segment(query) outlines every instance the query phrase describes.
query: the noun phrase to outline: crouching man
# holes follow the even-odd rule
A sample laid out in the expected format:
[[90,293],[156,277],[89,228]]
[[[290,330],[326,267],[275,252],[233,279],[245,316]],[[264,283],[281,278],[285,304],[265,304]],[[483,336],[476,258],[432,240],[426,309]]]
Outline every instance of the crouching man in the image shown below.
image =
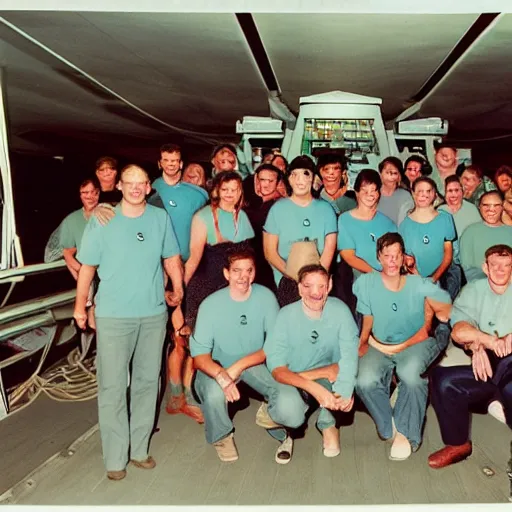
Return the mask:
[[205,432],[207,443],[213,444],[221,461],[230,462],[238,460],[238,452],[234,441],[233,424],[228,413],[228,402],[234,402],[241,398],[237,383],[242,381],[265,398],[269,404],[262,404],[257,416],[257,424],[269,429],[270,434],[282,443],[287,440],[287,432],[281,425],[295,426],[303,411],[288,413],[288,402],[293,402],[296,389],[276,383],[265,365],[265,354],[262,349],[266,335],[274,324],[279,308],[276,298],[270,290],[253,282],[255,278],[255,256],[252,250],[232,251],[223,272],[229,286],[210,295],[200,304],[194,333],[190,340],[190,349],[197,371],[194,384],[194,388],[200,402],[205,421]]
[[[290,396],[287,407],[301,417],[297,426],[303,425],[306,420],[306,411],[317,402],[321,407],[316,426],[323,436],[323,452],[326,457],[336,457],[340,452],[340,440],[335,418],[331,411],[349,412],[353,406],[353,395],[358,363],[358,330],[350,310],[341,300],[328,296],[332,286],[332,280],[322,265],[308,265],[301,268],[298,274],[298,287],[300,300],[282,308],[264,347],[267,358],[267,365],[276,381],[296,388],[299,392]],[[288,450],[291,457],[291,442]]]
[[471,410],[488,410],[493,415],[512,428],[512,283],[512,247],[505,245],[495,245],[486,250],[483,271],[487,278],[473,281],[466,285],[454,303],[451,320],[453,328],[452,335],[454,340],[472,352],[472,365],[466,365],[436,368],[431,375],[432,401],[439,423],[442,437],[445,447],[429,456],[428,462],[431,468],[442,468],[465,459],[473,453],[469,432]]
[[[171,279],[174,291],[168,299],[177,306],[183,298],[182,268],[178,244],[171,221],[165,211],[146,204],[145,198],[151,189],[147,172],[134,165],[129,165],[122,170],[118,188],[122,191],[123,199],[115,208],[116,214],[107,225],[102,226],[95,217],[91,218],[85,230],[77,258],[81,265],[79,272],[74,316],[80,329],[86,328],[86,305],[89,288],[97,267],[100,282],[96,299],[97,357],[99,423],[104,462],[109,480],[120,480],[125,477],[129,452],[131,461],[138,468],[151,469],[157,464],[147,453],[155,416],[161,360],[167,320],[167,311],[164,296],[164,270]],[[130,384],[130,415],[127,409],[127,386],[130,361],[132,365]]]

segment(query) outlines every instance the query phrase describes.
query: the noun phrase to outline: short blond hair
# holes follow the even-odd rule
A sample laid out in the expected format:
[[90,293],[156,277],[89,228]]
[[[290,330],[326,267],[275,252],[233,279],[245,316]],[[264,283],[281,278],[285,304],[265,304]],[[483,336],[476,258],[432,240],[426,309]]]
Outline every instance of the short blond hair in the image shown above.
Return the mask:
[[147,181],[150,182],[149,175],[146,170],[139,166],[135,164],[128,164],[121,170],[119,179],[122,180],[125,174],[131,170],[138,171],[142,172],[145,176]]

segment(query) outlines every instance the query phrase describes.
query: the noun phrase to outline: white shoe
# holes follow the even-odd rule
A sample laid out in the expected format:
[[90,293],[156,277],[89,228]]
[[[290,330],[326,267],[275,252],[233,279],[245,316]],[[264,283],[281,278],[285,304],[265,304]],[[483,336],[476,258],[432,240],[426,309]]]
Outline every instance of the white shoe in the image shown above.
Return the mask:
[[501,402],[497,400],[495,400],[489,404],[488,409],[488,413],[493,417],[499,421],[505,424],[506,424],[506,419],[504,411],[504,408]]
[[288,435],[285,440],[281,443],[277,449],[275,456],[275,461],[279,464],[286,464],[290,462],[292,456],[293,448],[293,439]]
[[389,456],[389,459],[395,461],[402,461],[408,459],[412,452],[412,449],[410,443],[406,437],[402,433],[397,433],[392,444]]

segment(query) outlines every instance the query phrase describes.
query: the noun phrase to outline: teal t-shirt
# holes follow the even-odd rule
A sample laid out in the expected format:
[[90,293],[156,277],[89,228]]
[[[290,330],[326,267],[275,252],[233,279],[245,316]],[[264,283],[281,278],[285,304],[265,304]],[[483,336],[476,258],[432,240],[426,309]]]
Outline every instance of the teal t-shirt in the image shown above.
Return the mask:
[[453,259],[455,263],[460,264],[460,239],[466,228],[472,224],[482,221],[482,218],[477,207],[471,203],[463,199],[460,209],[456,213],[452,213],[446,204],[443,204],[438,207],[438,210],[442,210],[451,214],[454,221],[457,234],[457,240],[454,241],[453,246]]
[[355,251],[355,255],[363,260],[376,270],[381,270],[382,267],[377,258],[377,239],[388,232],[397,232],[397,227],[392,220],[387,217],[383,214],[377,211],[373,219],[369,220],[360,220],[352,216],[351,212],[347,212],[341,215],[338,220],[338,238],[337,243],[339,251],[351,249]]
[[354,284],[353,290],[357,300],[357,311],[364,315],[373,317],[373,326],[372,331],[375,338],[382,343],[391,344],[399,344],[404,342],[412,336],[423,326],[425,318],[425,298],[430,298],[436,301],[448,304],[451,303],[450,295],[430,280],[417,275],[407,275],[405,284],[401,290],[396,292],[387,289],[383,283],[381,273],[373,272],[361,276]]
[[[270,209],[264,227],[265,232],[278,236],[278,253],[283,260],[287,260],[293,243],[301,241],[316,241],[318,251],[321,256],[324,249],[326,235],[337,232],[336,215],[331,205],[322,199],[313,199],[309,205],[304,207],[297,205],[289,197],[278,200]],[[277,269],[273,268],[274,277],[277,285],[283,276]]]
[[60,238],[59,242],[61,247],[66,249],[75,248],[80,249],[81,240],[88,221],[84,216],[84,212],[82,208],[75,211],[70,214],[62,221],[59,234]]
[[[235,224],[234,213],[225,211],[220,208],[217,208],[219,231],[224,239],[235,243],[250,239],[254,237],[254,231],[248,217],[244,211],[240,210],[237,223]],[[217,241],[212,210],[210,204],[201,209],[196,214],[203,222],[206,226],[207,230],[207,243],[210,245],[216,245]]]
[[406,253],[415,257],[417,269],[419,274],[424,277],[429,277],[435,272],[442,262],[444,254],[444,242],[447,241],[453,242],[457,237],[454,222],[451,214],[444,211],[439,211],[434,219],[427,223],[420,223],[413,220],[408,216],[403,221],[400,225],[398,230],[403,238],[405,245]]
[[451,315],[451,325],[454,326],[457,322],[464,321],[474,326],[483,332],[488,334],[493,335],[497,332],[500,338],[512,332],[512,285],[508,286],[504,294],[500,295],[495,293],[491,288],[487,278],[473,281],[465,286],[454,302]]
[[154,181],[152,185],[160,197],[164,207],[171,219],[179,244],[181,256],[184,262],[189,258],[190,252],[190,234],[193,215],[208,202],[208,195],[205,190],[195,185],[180,181],[175,185],[168,185],[161,176]]
[[278,303],[273,293],[265,287],[253,283],[249,298],[243,301],[236,301],[231,298],[229,287],[224,288],[213,293],[202,302],[199,308],[194,334],[190,339],[190,349],[192,357],[210,353],[213,359],[226,368],[242,358],[263,348],[265,337],[275,322],[279,309]]
[[477,279],[485,278],[486,277],[482,269],[482,265],[485,259],[485,253],[488,248],[498,244],[504,244],[512,246],[512,226],[505,225],[493,227],[482,222],[471,224],[465,231],[460,238],[460,261],[465,275],[468,282]]
[[339,364],[338,378],[332,389],[345,398],[352,396],[357,372],[358,360],[359,333],[357,326],[349,309],[341,300],[329,296],[320,319],[311,319],[304,313],[302,301],[298,301],[282,308],[278,314],[276,322],[265,343],[264,348],[267,359],[267,366],[271,372],[278,367],[285,366],[291,371],[297,373],[322,367],[335,363]]
[[166,311],[164,296],[164,282],[162,260],[179,254],[179,246],[169,217],[164,210],[147,204],[145,210],[141,216],[134,218],[123,216],[120,204],[115,207],[116,214],[106,226],[100,225],[96,218],[92,217],[86,227],[77,259],[83,264],[97,267],[100,282],[95,301],[97,317],[116,318],[138,318],[158,315]]
[[320,197],[331,205],[335,211],[336,215],[339,215],[345,212],[355,208],[357,205],[357,201],[352,197],[350,197],[346,194],[334,200],[324,191],[323,187],[320,193]]

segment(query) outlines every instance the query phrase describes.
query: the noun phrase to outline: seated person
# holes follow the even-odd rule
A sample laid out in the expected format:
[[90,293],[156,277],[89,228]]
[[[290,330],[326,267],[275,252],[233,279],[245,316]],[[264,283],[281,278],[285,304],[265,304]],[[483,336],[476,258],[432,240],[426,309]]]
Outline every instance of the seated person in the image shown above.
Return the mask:
[[403,172],[402,162],[396,157],[386,157],[379,165],[379,169],[382,185],[380,191],[380,198],[377,209],[393,221],[396,225],[400,225],[409,212],[414,206],[413,200],[408,190],[400,186]]
[[[236,384],[241,380],[268,400],[268,408],[265,403],[258,412],[257,421],[270,429],[271,435],[282,442],[287,440],[287,432],[273,421],[296,426],[297,420],[287,416],[289,395],[297,394],[296,389],[276,383],[265,365],[265,354],[262,349],[265,337],[275,321],[279,308],[276,298],[271,291],[264,287],[253,283],[255,276],[255,254],[250,250],[236,250],[229,255],[227,264],[223,272],[229,287],[218,290],[203,301],[199,309],[195,330],[189,344],[197,371],[194,387],[200,401],[205,421],[206,441],[214,446],[221,461],[228,462],[238,460],[238,454],[233,435],[233,424],[228,413],[228,402],[237,401],[241,396]],[[277,462],[285,463],[290,460],[291,451],[287,452],[276,458]],[[300,419],[303,411],[292,413]]]
[[353,209],[357,206],[355,193],[347,188],[349,183],[346,167],[346,160],[343,155],[336,153],[329,153],[318,156],[317,171],[322,180],[322,188],[320,192],[320,197],[330,203],[333,207],[337,215]]
[[286,407],[293,415],[296,428],[306,421],[305,414],[309,404],[314,400],[322,407],[317,420],[317,428],[321,431],[323,439],[323,452],[326,457],[334,457],[340,453],[340,437],[332,411],[349,412],[353,406],[353,393],[357,368],[358,330],[348,307],[338,299],[327,296],[333,284],[328,273],[322,265],[309,265],[301,268],[299,272],[299,291],[301,300],[287,306],[279,312],[277,320],[264,345],[264,350],[267,357],[267,365],[273,376],[278,382],[297,388],[300,394],[289,396]]
[[[269,211],[264,227],[263,240],[265,257],[273,269],[277,290],[277,297],[281,307],[299,299],[296,278],[296,272],[292,270],[290,264],[303,257],[305,253],[305,244],[311,251],[316,263],[321,263],[326,269],[330,268],[336,248],[336,216],[333,209],[326,201],[313,198],[312,189],[315,165],[308,156],[298,156],[291,162],[289,170],[289,182],[292,189],[291,197],[278,200]],[[296,266],[301,267],[304,263]]]
[[396,225],[393,221],[377,210],[381,187],[381,180],[379,175],[375,170],[365,169],[358,174],[354,186],[357,203],[357,207],[339,216],[338,223],[338,238],[337,242],[340,255],[353,269],[355,279],[364,273],[372,272],[382,268],[376,256],[376,243],[378,238],[388,232],[398,231]]
[[512,248],[507,245],[495,245],[486,250],[483,268],[486,278],[473,281],[465,286],[454,304],[451,319],[453,327],[452,336],[454,340],[472,352],[472,363],[468,365],[435,368],[431,375],[432,403],[438,419],[445,447],[429,456],[429,465],[433,468],[442,468],[467,458],[472,452],[469,430],[470,422],[470,411],[486,407],[492,404],[501,409],[502,420],[512,428],[512,303]]
[[478,204],[481,197],[485,192],[496,190],[496,185],[488,177],[484,175],[481,169],[477,166],[471,165],[464,170],[461,176],[461,181],[464,192],[464,199],[476,205]]
[[[429,335],[429,322],[425,313],[426,304],[432,309],[439,320],[444,322],[448,321],[451,304],[450,295],[428,279],[404,273],[404,241],[398,233],[388,233],[379,238],[377,245],[377,254],[382,266],[382,272],[374,272],[363,275],[354,283],[354,292],[357,298],[357,311],[364,315],[359,348],[360,359],[356,390],[375,422],[380,437],[391,442],[390,460],[405,460],[421,445],[421,434],[427,404],[428,386],[427,378],[422,375],[446,346],[435,338]],[[394,369],[398,378],[398,395],[394,409],[390,403],[390,384]]]
[[498,191],[486,192],[480,197],[479,210],[483,220],[481,222],[473,224],[466,229],[460,239],[460,260],[467,282],[485,277],[482,268],[485,252],[489,247],[499,244],[506,244],[512,246],[512,227],[503,224],[501,219],[503,208],[503,199]]

